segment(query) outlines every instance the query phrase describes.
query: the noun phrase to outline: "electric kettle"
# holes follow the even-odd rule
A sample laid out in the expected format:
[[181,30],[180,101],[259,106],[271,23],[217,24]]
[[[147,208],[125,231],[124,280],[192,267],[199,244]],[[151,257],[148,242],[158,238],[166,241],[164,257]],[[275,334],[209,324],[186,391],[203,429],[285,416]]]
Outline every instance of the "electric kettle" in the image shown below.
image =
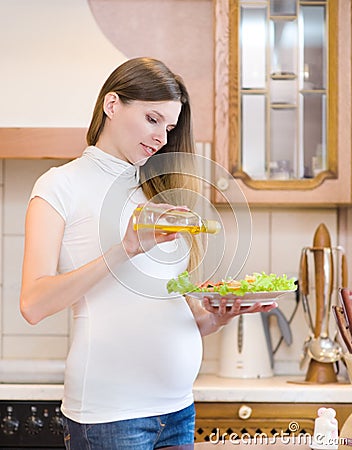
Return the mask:
[[292,343],[292,336],[289,324],[284,315],[279,308],[276,308],[266,313],[261,313],[243,314],[235,318],[221,330],[221,336],[219,366],[218,375],[222,377],[235,378],[267,378],[273,376],[273,352],[271,338],[269,330],[269,319],[272,315],[276,316],[281,333],[288,346]]

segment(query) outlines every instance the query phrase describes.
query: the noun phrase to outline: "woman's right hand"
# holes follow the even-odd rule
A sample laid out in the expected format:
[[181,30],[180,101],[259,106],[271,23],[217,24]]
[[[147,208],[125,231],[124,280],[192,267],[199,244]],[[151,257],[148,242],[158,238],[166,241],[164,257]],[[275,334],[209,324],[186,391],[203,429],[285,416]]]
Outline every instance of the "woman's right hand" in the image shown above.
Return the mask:
[[[156,245],[165,242],[174,241],[177,237],[177,233],[169,233],[153,229],[153,228],[134,230],[133,225],[133,216],[131,216],[127,228],[125,235],[122,242],[124,248],[127,254],[130,258],[139,254],[144,253],[148,251]],[[175,209],[188,210],[184,207],[176,207],[171,205],[163,204],[161,205],[168,207],[168,209]],[[143,207],[142,203],[140,206],[138,207]]]

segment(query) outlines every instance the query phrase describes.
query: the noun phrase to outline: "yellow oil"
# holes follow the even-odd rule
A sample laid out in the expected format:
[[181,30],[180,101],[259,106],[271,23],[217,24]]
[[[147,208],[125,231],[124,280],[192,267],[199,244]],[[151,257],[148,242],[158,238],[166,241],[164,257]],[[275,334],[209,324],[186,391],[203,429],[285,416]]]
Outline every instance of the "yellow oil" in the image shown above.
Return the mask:
[[197,234],[202,232],[206,232],[206,228],[205,227],[197,226],[192,226],[172,225],[168,225],[146,224],[134,224],[133,226],[134,230],[151,229],[152,229],[160,231],[167,233],[179,233],[186,232],[192,234]]
[[[134,230],[151,229],[160,231],[166,233],[189,233],[193,235],[201,233],[208,233],[215,234],[219,232],[221,226],[217,221],[211,220],[207,220],[203,221],[197,214],[191,211],[178,210],[172,209],[169,214],[167,210],[165,212],[157,206],[137,207],[135,210],[133,216],[133,226]],[[145,208],[145,214],[142,213]],[[159,221],[160,218],[163,219]]]

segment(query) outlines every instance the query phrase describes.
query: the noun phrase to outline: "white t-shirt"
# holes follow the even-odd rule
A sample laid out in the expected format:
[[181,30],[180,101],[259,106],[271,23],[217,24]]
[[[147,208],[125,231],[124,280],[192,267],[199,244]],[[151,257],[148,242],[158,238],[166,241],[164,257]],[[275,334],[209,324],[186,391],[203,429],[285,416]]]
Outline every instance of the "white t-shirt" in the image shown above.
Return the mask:
[[[73,305],[74,328],[72,342],[66,364],[64,396],[62,410],[67,417],[81,423],[98,423],[163,414],[180,410],[193,402],[192,387],[199,370],[202,356],[202,343],[200,334],[190,309],[182,296],[168,295],[166,288],[167,281],[187,268],[188,260],[188,248],[183,238],[156,246],[147,253],[136,256],[120,266],[117,273],[112,273],[97,284]],[[82,156],[60,167],[51,169],[39,178],[34,187],[31,198],[38,196],[46,200],[65,220],[65,228],[59,260],[58,273],[68,272],[78,268],[99,256],[113,244],[121,241],[130,216],[137,204],[146,200],[138,184],[138,173],[135,167],[92,146],[86,149]]]

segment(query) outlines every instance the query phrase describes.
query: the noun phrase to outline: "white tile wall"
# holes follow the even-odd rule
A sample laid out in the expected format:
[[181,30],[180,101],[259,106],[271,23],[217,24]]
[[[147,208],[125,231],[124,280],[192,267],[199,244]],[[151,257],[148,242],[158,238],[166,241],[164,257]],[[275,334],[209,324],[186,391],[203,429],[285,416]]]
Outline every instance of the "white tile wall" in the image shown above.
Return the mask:
[[16,236],[6,235],[3,237],[4,243],[3,248],[4,262],[4,270],[3,274],[4,278],[3,289],[3,312],[5,320],[3,324],[3,334],[9,336],[21,334],[26,340],[26,335],[53,335],[67,336],[68,332],[68,327],[67,310],[44,320],[35,326],[29,325],[22,317],[19,310],[19,302],[18,302],[20,290],[21,269],[23,250],[23,236]]
[[6,358],[64,358],[67,352],[69,329],[69,311],[62,312],[53,317],[48,318],[36,326],[29,325],[22,317],[19,310],[19,299],[24,238],[24,230],[25,214],[31,190],[36,179],[50,167],[62,164],[62,160],[10,160],[2,160],[2,196],[0,206],[2,213],[2,228],[0,244],[1,248],[1,278],[2,282],[0,311],[1,319],[0,337],[1,341],[1,357]]
[[33,186],[37,178],[51,167],[61,165],[64,161],[60,160],[46,159],[35,159],[31,160],[15,159],[8,159],[3,161],[4,172],[3,176],[4,180],[4,235],[23,235],[24,231],[24,227],[25,215],[29,197]]
[[50,335],[37,336],[35,335],[23,335],[20,334],[16,335],[3,335],[3,345],[4,349],[3,354],[3,359],[38,359],[49,360],[58,359],[65,359],[68,349],[68,336]]
[[[56,160],[0,160],[0,211],[1,215],[0,230],[1,269],[0,274],[1,288],[0,307],[0,357],[5,358],[26,358],[47,359],[64,358],[68,351],[70,328],[70,314],[66,311],[49,318],[35,326],[28,325],[20,315],[18,307],[24,235],[24,220],[29,195],[35,180],[51,166],[60,165],[66,161]],[[221,270],[228,269],[229,273],[240,276],[257,271],[281,273],[297,276],[301,248],[312,244],[313,236],[316,228],[323,221],[331,232],[332,244],[336,245],[338,241],[338,209],[311,209],[259,208],[251,210],[252,222],[252,230],[248,230],[252,235],[248,257],[240,273],[234,273],[238,268],[237,261],[231,261],[231,253],[227,249],[236,245],[237,231],[233,224],[233,213],[227,208],[218,208],[219,216],[228,232],[227,237],[229,241],[218,276],[222,276]],[[307,329],[300,305],[291,325],[294,341],[291,347],[281,344],[275,356],[275,369],[277,373],[297,373],[302,344],[307,333]],[[204,339],[204,354],[202,372],[216,372],[221,334],[217,333]],[[280,302],[280,307],[288,318],[295,307],[295,296],[290,296]],[[276,324],[272,322],[272,332],[274,345],[278,342],[279,336]],[[209,153],[209,146],[204,146],[204,154]]]

